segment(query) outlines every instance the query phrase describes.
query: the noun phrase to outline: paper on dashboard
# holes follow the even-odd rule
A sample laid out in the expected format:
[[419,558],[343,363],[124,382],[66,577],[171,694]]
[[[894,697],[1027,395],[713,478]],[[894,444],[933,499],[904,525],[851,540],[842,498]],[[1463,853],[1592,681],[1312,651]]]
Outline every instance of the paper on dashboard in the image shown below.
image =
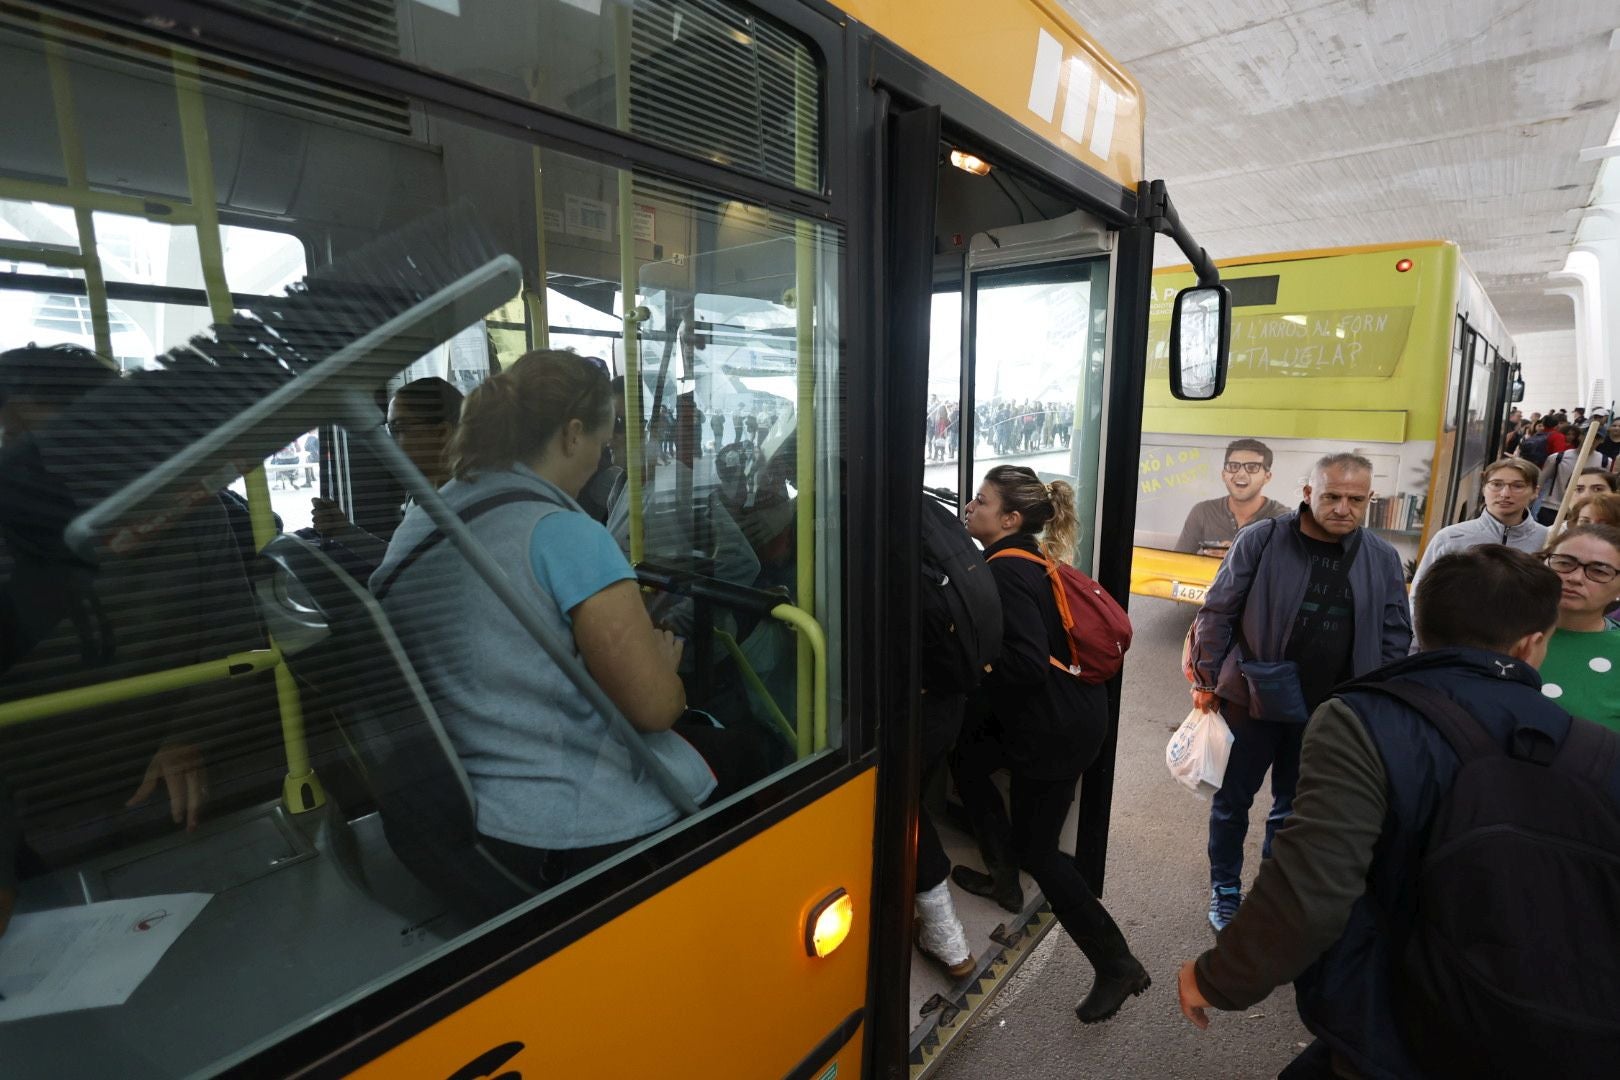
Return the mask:
[[182,893],[102,902],[15,915],[0,942],[0,1022],[124,1003],[211,899],[207,893]]

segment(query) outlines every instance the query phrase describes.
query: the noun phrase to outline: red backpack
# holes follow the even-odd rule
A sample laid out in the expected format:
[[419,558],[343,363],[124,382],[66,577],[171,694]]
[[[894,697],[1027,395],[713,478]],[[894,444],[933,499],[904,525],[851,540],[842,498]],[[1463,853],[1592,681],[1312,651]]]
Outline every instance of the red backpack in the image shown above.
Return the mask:
[[1087,575],[1067,564],[1055,564],[1041,556],[1014,547],[996,553],[989,558],[1017,557],[1036,562],[1045,567],[1063,625],[1069,637],[1070,663],[1066,665],[1055,657],[1049,658],[1052,665],[1066,671],[1088,684],[1104,683],[1119,673],[1132,637],[1132,628],[1127,614],[1107,591]]

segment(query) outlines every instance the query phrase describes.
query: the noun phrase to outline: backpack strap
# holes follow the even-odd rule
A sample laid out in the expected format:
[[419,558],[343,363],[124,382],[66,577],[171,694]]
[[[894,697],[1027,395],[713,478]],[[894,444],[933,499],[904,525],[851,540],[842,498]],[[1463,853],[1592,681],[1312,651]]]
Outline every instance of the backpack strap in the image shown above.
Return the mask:
[[[466,525],[488,512],[505,505],[522,502],[539,502],[557,505],[553,500],[532,491],[518,490],[508,490],[471,504],[459,511],[458,516]],[[404,572],[420,558],[446,539],[445,533],[436,528],[421,540],[389,573],[372,591],[375,600],[382,600]]]
[[1051,585],[1054,598],[1069,645],[1072,664],[1065,664],[1049,654],[1049,661],[1052,666],[1068,674],[1074,675],[1079,673],[1079,654],[1073,638],[1074,619],[1055,564],[1043,556],[1019,549],[1013,548],[1000,551],[988,557],[987,562],[1004,557],[1017,557],[1043,565]]
[[1420,714],[1443,735],[1463,764],[1476,759],[1501,754],[1505,752],[1474,717],[1444,693],[1407,679],[1391,680],[1357,683],[1345,688],[1380,693],[1399,700]]

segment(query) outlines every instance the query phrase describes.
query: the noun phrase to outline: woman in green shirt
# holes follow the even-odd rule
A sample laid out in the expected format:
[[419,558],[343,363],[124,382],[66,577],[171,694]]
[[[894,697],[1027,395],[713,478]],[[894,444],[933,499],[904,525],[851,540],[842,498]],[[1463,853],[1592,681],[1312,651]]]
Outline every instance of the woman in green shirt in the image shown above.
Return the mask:
[[1620,732],[1620,629],[1606,620],[1604,612],[1620,598],[1620,527],[1590,523],[1571,528],[1543,558],[1562,580],[1558,627],[1549,641],[1547,656],[1540,669],[1544,695],[1554,699],[1573,715],[1582,716]]

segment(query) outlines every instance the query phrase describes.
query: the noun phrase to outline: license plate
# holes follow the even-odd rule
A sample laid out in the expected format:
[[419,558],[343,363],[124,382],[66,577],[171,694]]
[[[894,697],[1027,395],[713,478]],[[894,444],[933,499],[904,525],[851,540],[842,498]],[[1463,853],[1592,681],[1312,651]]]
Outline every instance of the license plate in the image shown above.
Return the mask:
[[1172,598],[1176,600],[1200,603],[1204,600],[1207,592],[1207,586],[1187,583],[1172,582]]

